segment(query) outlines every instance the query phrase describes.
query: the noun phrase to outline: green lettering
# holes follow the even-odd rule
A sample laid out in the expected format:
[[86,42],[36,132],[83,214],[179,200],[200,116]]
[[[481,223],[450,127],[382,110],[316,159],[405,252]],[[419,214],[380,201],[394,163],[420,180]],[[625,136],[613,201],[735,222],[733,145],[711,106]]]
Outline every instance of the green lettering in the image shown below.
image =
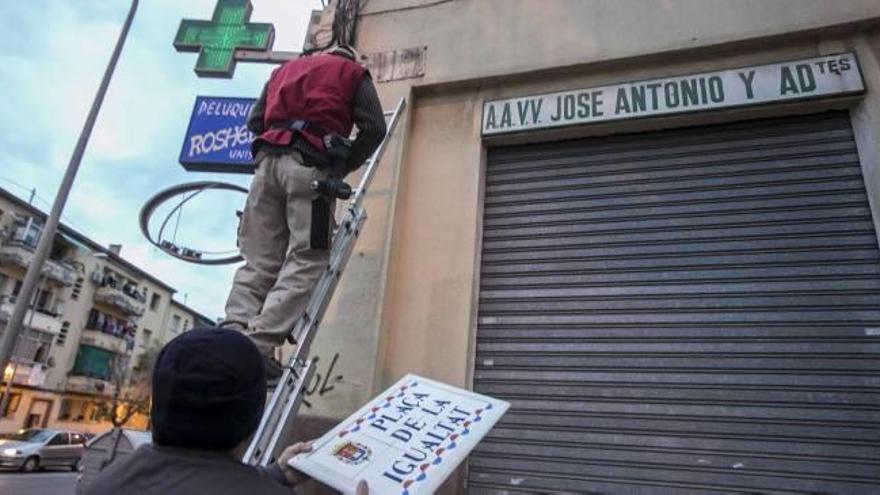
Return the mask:
[[589,102],[589,93],[579,93],[577,97],[578,110],[577,115],[580,118],[586,118],[590,116],[589,109],[590,109]]
[[602,98],[604,92],[600,90],[591,92],[592,107],[591,108],[593,117],[603,116],[604,112],[599,107],[604,103]]
[[517,102],[519,120],[521,125],[526,125],[526,118],[528,114],[528,106],[529,100],[522,100]]
[[682,105],[686,107],[692,105],[699,105],[700,103],[699,99],[697,81],[693,79],[681,81],[681,89]]
[[705,78],[699,78],[699,82],[702,102],[704,104],[708,103],[708,98],[706,82]]
[[817,86],[816,83],[811,66],[807,64],[798,64],[796,68],[798,75],[798,80],[800,84],[800,88],[801,92],[811,92],[815,90]]
[[652,93],[652,106],[653,110],[658,110],[659,106],[658,99],[658,90],[662,85],[659,83],[653,83],[646,85],[649,90],[650,89]]
[[636,87],[635,86],[631,88],[632,108],[633,112],[647,111],[646,96],[645,86],[640,86]]
[[627,96],[626,90],[623,88],[619,88],[617,94],[617,99],[615,107],[615,114],[628,113],[631,111]]
[[754,69],[747,74],[740,72],[738,74],[745,87],[747,99],[754,99],[753,82],[755,74]]
[[500,127],[512,127],[511,113],[510,104],[505,102],[502,113]]
[[675,108],[679,106],[680,101],[680,97],[678,91],[678,84],[674,82],[669,82],[664,85],[665,103],[667,108]]
[[780,93],[783,97],[789,93],[799,94],[799,93],[795,79],[791,71],[787,66],[783,66],[781,76],[781,89]]
[[711,98],[713,102],[717,103],[721,103],[725,100],[723,82],[721,78],[717,76],[713,76],[709,78],[709,93]]

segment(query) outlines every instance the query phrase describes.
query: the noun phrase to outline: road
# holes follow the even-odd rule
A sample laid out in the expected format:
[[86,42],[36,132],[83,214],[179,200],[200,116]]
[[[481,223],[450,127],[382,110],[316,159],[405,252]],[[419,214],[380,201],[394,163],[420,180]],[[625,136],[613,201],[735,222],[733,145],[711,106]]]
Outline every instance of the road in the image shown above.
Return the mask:
[[14,472],[2,471],[0,475],[0,495],[74,495],[77,474],[69,471],[49,471],[26,474]]

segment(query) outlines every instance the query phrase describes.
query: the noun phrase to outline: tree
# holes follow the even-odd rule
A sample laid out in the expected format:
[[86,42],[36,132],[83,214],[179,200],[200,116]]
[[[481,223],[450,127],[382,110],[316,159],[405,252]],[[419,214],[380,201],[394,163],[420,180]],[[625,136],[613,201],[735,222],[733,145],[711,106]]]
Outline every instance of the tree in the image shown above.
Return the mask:
[[130,357],[123,355],[117,355],[110,362],[110,381],[113,387],[111,399],[100,404],[98,415],[99,419],[110,421],[115,429],[125,425],[137,414],[148,414],[150,409],[151,380],[153,368],[161,347],[152,347],[137,356],[135,366],[129,367]]

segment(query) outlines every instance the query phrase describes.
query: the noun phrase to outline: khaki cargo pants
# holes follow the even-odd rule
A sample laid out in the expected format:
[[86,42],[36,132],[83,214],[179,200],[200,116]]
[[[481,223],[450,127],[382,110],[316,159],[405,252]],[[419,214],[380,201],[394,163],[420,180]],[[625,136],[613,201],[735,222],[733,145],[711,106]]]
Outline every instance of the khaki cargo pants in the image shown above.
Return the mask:
[[[312,180],[328,178],[324,170],[303,166],[299,153],[293,152],[283,155],[258,153],[256,159],[257,167],[250,188],[239,229],[239,248],[246,263],[236,271],[232,289],[225,306],[226,318],[224,325],[233,326],[246,331],[264,354],[271,354],[273,348],[280,346],[304,311],[316,282],[328,265],[329,250],[311,248],[312,201],[319,197],[309,189]],[[330,227],[332,233],[332,214],[335,203],[331,203]]]

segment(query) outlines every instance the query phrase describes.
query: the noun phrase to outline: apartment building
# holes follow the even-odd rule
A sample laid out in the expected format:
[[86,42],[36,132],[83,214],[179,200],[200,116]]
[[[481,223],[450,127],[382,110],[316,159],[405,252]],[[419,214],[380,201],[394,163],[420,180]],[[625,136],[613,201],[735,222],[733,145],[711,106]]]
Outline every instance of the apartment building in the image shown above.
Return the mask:
[[[194,327],[214,323],[211,319],[173,299],[175,289],[124,259],[119,245],[104,247],[63,224],[57,233],[37,291],[25,319],[25,329],[15,350],[13,360],[4,375],[4,385],[11,377],[13,385],[10,403],[0,420],[0,433],[24,427],[54,427],[96,432],[105,430],[109,425],[105,418],[106,406],[113,394],[116,375],[137,373],[152,351],[177,335]],[[33,258],[45,218],[45,213],[0,188],[0,331],[4,330],[19,293],[24,275]],[[138,413],[126,426],[146,428],[149,418]]]

